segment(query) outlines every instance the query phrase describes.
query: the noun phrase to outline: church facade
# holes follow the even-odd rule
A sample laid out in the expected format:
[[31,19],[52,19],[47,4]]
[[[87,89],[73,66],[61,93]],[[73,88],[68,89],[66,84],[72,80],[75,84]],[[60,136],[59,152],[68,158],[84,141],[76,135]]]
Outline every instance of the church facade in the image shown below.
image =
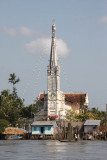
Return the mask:
[[52,33],[51,50],[49,63],[47,69],[47,78],[48,80],[47,93],[40,93],[38,99],[38,111],[35,115],[35,120],[41,119],[42,118],[46,119],[46,117],[55,117],[58,119],[65,119],[66,114],[68,110],[73,110],[78,113],[80,112],[81,106],[88,106],[88,94],[86,93],[65,93],[60,90],[60,67],[58,63],[58,59],[56,51],[56,27],[54,23],[52,26]]

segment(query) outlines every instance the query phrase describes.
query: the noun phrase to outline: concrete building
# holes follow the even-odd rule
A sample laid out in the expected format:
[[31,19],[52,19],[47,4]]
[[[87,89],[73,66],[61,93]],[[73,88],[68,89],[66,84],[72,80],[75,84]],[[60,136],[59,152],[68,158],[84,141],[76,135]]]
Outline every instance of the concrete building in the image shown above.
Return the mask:
[[41,134],[45,135],[50,136],[52,135],[53,137],[56,133],[57,135],[57,127],[58,127],[56,123],[56,121],[34,121],[31,125],[31,131],[32,135],[43,135]]
[[58,63],[58,59],[56,51],[56,27],[54,23],[52,26],[52,35],[51,50],[49,63],[47,69],[47,76],[48,82],[47,93],[40,93],[38,99],[38,111],[35,115],[35,120],[37,120],[41,118],[45,118],[48,116],[57,116],[57,119],[65,119],[66,113],[69,110],[74,110],[78,113],[79,113],[81,108],[83,112],[84,110],[84,106],[88,106],[88,94],[86,93],[64,93],[64,92],[60,90],[60,67]]

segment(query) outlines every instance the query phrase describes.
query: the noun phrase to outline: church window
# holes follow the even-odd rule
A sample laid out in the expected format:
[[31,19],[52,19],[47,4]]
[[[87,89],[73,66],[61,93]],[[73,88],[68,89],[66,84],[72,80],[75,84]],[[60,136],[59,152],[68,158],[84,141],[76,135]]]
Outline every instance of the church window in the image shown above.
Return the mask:
[[54,90],[55,92],[56,88],[56,81],[54,77],[52,77],[50,81],[50,90]]
[[56,90],[56,82],[54,77],[53,80],[53,90]]

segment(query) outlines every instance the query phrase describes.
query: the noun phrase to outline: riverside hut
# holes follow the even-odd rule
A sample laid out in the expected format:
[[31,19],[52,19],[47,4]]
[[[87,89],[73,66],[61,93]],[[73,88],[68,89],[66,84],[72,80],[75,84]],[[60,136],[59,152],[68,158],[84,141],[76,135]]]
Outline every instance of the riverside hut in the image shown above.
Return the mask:
[[26,137],[28,133],[26,130],[20,128],[12,127],[9,127],[5,128],[4,132],[2,132],[2,134],[5,140],[6,139],[10,139],[8,140],[17,139],[26,139]]
[[90,133],[94,131],[95,130],[97,130],[100,125],[101,120],[86,120],[86,122],[84,124],[84,133]]
[[56,133],[57,135],[57,131],[58,125],[57,127],[56,121],[34,121],[31,125],[31,132],[33,137],[39,137],[37,138],[43,137],[41,138],[46,137],[52,136],[53,138],[55,135]]

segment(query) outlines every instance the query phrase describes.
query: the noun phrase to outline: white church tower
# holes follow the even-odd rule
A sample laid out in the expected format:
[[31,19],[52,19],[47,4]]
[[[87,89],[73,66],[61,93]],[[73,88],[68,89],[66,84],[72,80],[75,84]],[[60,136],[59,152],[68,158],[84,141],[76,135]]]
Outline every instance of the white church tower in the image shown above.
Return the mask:
[[[61,108],[60,101],[61,101],[60,98],[61,93],[60,90],[60,68],[58,62],[56,50],[56,27],[54,23],[52,26],[52,35],[51,50],[49,63],[47,71],[48,77],[48,96],[47,111],[48,113],[47,114],[51,116],[53,115],[57,116],[61,115],[60,114],[59,110]],[[60,105],[60,108],[59,107]]]
[[48,82],[47,93],[40,93],[38,97],[38,112],[35,113],[35,120],[37,120],[41,118],[46,119],[44,118],[54,116],[58,117],[55,119],[65,119],[66,113],[69,110],[75,111],[78,113],[80,112],[81,108],[81,106],[88,106],[88,94],[86,93],[65,93],[60,90],[60,67],[58,63],[58,59],[56,49],[56,27],[54,23],[52,26],[52,36],[51,47],[50,58],[49,63],[47,69],[47,76]]

